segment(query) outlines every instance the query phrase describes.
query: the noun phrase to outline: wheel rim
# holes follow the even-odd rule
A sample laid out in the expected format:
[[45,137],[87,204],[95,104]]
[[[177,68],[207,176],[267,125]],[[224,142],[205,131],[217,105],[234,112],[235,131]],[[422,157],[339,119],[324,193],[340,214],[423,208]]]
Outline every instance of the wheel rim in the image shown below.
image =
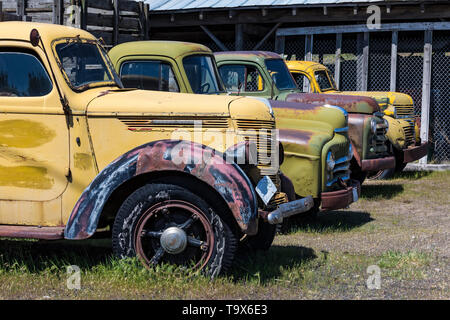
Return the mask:
[[367,177],[367,179],[371,180],[375,180],[377,179],[383,174],[384,170],[380,170],[376,172],[370,172],[370,173]]
[[140,260],[148,267],[155,265],[161,262],[166,262],[179,265],[188,266],[193,262],[195,263],[194,270],[203,269],[209,260],[213,251],[214,233],[211,224],[201,210],[195,206],[187,202],[179,200],[168,200],[156,204],[145,211],[138,221],[134,235],[136,252]]

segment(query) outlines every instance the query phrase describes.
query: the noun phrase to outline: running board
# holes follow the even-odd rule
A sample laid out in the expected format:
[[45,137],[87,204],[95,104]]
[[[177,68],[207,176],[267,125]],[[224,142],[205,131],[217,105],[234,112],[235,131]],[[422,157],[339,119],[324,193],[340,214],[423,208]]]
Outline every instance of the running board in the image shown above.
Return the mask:
[[64,227],[44,227],[28,226],[6,225],[0,225],[0,237],[19,238],[40,239],[49,240],[53,240],[64,239]]

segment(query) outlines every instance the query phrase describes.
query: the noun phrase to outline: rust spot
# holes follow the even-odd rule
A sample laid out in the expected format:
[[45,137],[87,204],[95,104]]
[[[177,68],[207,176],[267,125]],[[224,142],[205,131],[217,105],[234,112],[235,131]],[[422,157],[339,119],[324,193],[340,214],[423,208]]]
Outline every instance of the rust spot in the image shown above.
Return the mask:
[[54,183],[53,179],[47,175],[47,169],[42,167],[26,166],[8,167],[4,166],[0,166],[0,186],[9,186],[21,188],[34,189],[43,189],[41,190],[51,189]]
[[289,100],[289,97],[293,95],[288,95],[286,101],[270,100],[270,103],[273,109],[289,109],[301,111],[317,111],[319,110],[321,106],[316,104],[298,102],[293,99]]
[[298,93],[296,94],[291,94],[287,96],[286,101],[292,102],[296,102],[316,104],[320,104],[322,105],[327,104],[331,105],[338,106],[344,109],[349,113],[359,113],[372,114],[381,110],[378,104],[375,99],[369,97],[348,95],[319,94],[309,93]]
[[56,135],[55,131],[47,127],[41,123],[27,120],[6,120],[4,121],[0,121],[0,146],[5,147],[28,148],[32,148],[40,146],[53,140]]
[[280,129],[279,132],[279,140],[282,142],[287,144],[290,143],[302,145],[308,145],[308,144],[311,139],[313,135],[313,133],[309,131],[298,130],[290,129]]
[[90,154],[84,153],[75,153],[74,158],[74,164],[75,168],[82,170],[87,170],[91,169],[93,164],[92,157]]

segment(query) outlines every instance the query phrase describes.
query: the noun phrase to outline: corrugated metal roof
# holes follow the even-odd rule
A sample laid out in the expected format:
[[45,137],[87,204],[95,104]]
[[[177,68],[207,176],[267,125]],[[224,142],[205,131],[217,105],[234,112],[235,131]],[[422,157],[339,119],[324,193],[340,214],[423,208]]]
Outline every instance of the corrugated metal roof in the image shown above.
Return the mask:
[[228,9],[235,8],[252,7],[275,6],[297,6],[310,5],[331,5],[359,3],[366,3],[385,2],[385,0],[146,0],[145,2],[150,4],[150,10],[157,11],[193,10],[194,9],[215,9],[224,8]]

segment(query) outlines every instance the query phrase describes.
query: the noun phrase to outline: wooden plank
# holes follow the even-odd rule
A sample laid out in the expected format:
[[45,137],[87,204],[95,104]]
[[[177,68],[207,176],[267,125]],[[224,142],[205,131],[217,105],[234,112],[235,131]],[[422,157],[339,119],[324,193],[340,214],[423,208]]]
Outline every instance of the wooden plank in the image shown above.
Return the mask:
[[342,42],[342,33],[337,33],[336,36],[336,43],[335,62],[335,70],[334,77],[336,85],[339,90],[340,87],[340,82],[341,66],[341,62]]
[[144,6],[145,25],[144,31],[145,29],[145,34],[144,39],[146,40],[150,39],[150,28],[151,24],[150,19],[150,5],[146,3]]
[[229,51],[229,50],[220,40],[216,38],[212,32],[206,27],[201,25],[202,30],[209,36],[222,51]]
[[391,65],[390,86],[390,91],[394,92],[395,90],[396,92],[397,84],[397,63],[398,43],[398,31],[394,31],[392,32],[391,51]]
[[[304,60],[307,61],[312,61],[312,56],[314,40],[314,35],[312,34],[308,34],[310,35],[305,36],[305,56]],[[306,79],[308,78],[304,77],[303,86],[303,92],[309,92],[311,91],[310,82]]]
[[[432,61],[432,38],[433,34],[431,30],[427,30],[425,33],[424,54],[423,73],[422,103],[421,110],[421,121],[420,136],[422,141],[428,141],[429,137],[430,108],[431,104],[431,83]],[[427,164],[427,155],[419,160],[419,164]]]
[[53,23],[63,25],[64,23],[64,0],[53,0]]
[[89,5],[90,8],[100,9],[104,10],[108,10],[112,11],[113,9],[113,4],[111,0],[94,0],[96,1],[92,1]]
[[362,83],[362,91],[367,91],[368,87],[368,83],[369,55],[369,40],[370,34],[369,32],[365,32],[363,36],[363,42],[364,40],[363,47],[363,58]]

